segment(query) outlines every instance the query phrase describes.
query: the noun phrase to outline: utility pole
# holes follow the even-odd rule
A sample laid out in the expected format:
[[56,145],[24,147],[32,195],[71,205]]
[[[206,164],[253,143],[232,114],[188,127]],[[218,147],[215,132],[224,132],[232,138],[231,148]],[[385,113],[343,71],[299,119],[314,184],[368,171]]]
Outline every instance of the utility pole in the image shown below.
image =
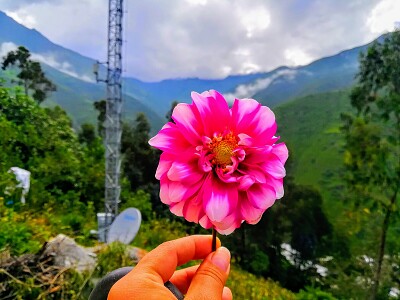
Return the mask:
[[94,67],[94,72],[96,76],[96,80],[105,82],[107,86],[106,117],[105,122],[105,159],[106,163],[105,170],[105,204],[104,227],[99,225],[99,239],[107,243],[107,236],[109,227],[114,219],[118,214],[118,207],[121,188],[120,185],[120,170],[121,164],[120,153],[122,128],[121,123],[122,101],[122,40],[123,42],[122,32],[123,0],[109,0],[108,35],[108,42],[107,61],[105,64],[107,68],[107,76],[105,81],[98,78],[98,62]]

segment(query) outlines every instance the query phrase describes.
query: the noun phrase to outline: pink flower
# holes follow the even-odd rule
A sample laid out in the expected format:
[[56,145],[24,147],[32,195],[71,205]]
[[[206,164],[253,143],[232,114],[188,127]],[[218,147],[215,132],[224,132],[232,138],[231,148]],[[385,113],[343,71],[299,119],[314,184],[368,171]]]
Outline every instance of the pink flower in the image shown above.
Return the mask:
[[199,223],[205,228],[214,227],[220,234],[229,234],[239,227],[243,221],[252,224],[257,223],[266,209],[273,205],[275,201],[283,196],[283,179],[286,175],[284,165],[288,157],[288,150],[284,143],[274,144],[280,138],[275,136],[277,127],[274,114],[268,107],[260,105],[255,99],[235,99],[231,110],[222,95],[212,90],[201,94],[192,91],[193,104],[177,104],[172,115],[174,122],[167,123],[156,136],[149,140],[149,144],[163,151],[156,173],[156,178],[160,180],[160,197],[162,202],[169,205],[171,212],[192,222]]

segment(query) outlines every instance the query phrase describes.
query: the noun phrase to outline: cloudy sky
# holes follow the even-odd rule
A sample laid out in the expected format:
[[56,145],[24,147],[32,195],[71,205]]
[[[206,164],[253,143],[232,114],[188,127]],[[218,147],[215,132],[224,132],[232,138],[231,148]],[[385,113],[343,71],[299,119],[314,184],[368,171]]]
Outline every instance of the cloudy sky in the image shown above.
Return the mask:
[[[242,74],[271,70],[282,65],[292,66],[305,64],[322,57],[335,54],[342,50],[365,44],[380,35],[400,25],[400,0],[204,0],[125,0],[124,29],[124,74],[147,81],[157,81],[163,79],[184,77],[221,78],[234,74]],[[103,60],[106,56],[106,49],[108,0],[0,0],[0,9],[19,22],[30,28],[35,28],[54,42],[95,59]]]

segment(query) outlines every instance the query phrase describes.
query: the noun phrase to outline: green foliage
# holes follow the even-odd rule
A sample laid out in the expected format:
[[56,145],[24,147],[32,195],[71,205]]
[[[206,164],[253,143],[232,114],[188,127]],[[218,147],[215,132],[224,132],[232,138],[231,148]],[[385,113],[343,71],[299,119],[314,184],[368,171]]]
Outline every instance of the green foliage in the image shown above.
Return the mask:
[[40,207],[46,202],[54,202],[80,200],[84,202],[92,201],[97,204],[103,196],[104,174],[103,160],[104,150],[100,140],[93,137],[89,143],[80,144],[77,136],[71,125],[71,121],[65,112],[60,107],[48,108],[43,108],[26,96],[5,88],[0,88],[0,146],[2,150],[0,156],[0,173],[5,174],[11,167],[16,166],[29,170],[31,174],[31,189],[27,200],[30,206]]
[[357,115],[347,114],[343,115],[343,131],[345,135],[345,155],[346,177],[350,193],[355,199],[355,210],[367,210],[373,213],[373,220],[380,220],[378,225],[368,222],[362,229],[366,241],[373,241],[379,236],[378,253],[375,263],[375,270],[372,282],[371,299],[375,299],[377,294],[380,281],[384,255],[387,250],[387,237],[390,227],[392,217],[398,210],[400,195],[400,91],[400,31],[396,31],[386,37],[383,43],[374,43],[365,54],[360,55],[360,69],[358,75],[358,84],[351,92],[351,104],[357,111]]
[[4,199],[0,197],[0,233],[1,231],[0,240],[0,251],[8,248],[12,255],[19,255],[28,252],[34,252],[38,251],[41,245],[35,238],[36,229],[28,224],[25,220],[28,214],[21,214],[15,211],[11,208],[4,207]]
[[[317,258],[328,254],[332,255],[338,247],[330,242],[334,234],[333,229],[322,210],[322,199],[318,191],[312,188],[295,184],[289,178],[285,185],[285,196],[266,211],[258,224],[253,226],[243,224],[233,235],[223,238],[223,242],[233,252],[233,256],[242,268],[255,274],[259,274],[273,279],[280,282],[284,287],[296,291],[315,280],[318,276],[314,268],[303,269],[304,265],[317,262]],[[295,264],[293,265],[286,260],[281,253],[281,246],[284,242],[290,244],[297,252],[294,258]],[[345,246],[342,242],[341,247]]]
[[341,193],[344,184],[342,178],[343,168],[343,136],[340,131],[341,121],[341,113],[351,111],[350,101],[347,90],[335,92],[311,95],[306,97],[298,98],[291,102],[280,106],[274,110],[276,115],[278,126],[278,134],[288,146],[290,155],[291,167],[287,173],[292,176],[297,184],[313,186],[318,189],[324,199],[323,208],[329,219],[336,226],[346,218],[340,214],[347,205],[342,201]]
[[108,245],[101,250],[97,255],[97,263],[96,270],[94,274],[95,277],[100,278],[104,276],[108,273],[122,267],[129,266],[134,266],[137,262],[131,259],[127,251],[127,246],[119,242],[115,242]]
[[96,134],[94,126],[91,124],[86,123],[81,125],[81,130],[78,135],[78,139],[81,144],[85,144],[89,146],[93,144],[95,142],[96,138]]
[[107,104],[106,100],[100,100],[102,101],[97,101],[93,103],[94,108],[97,110],[98,114],[97,118],[97,122],[98,126],[97,125],[98,135],[103,138],[105,137],[105,128],[104,124],[106,117],[106,104]]
[[334,297],[329,293],[323,291],[318,288],[308,287],[306,287],[305,290],[301,290],[296,296],[296,299],[301,300],[335,300],[336,298]]
[[171,104],[171,108],[170,109],[165,116],[165,118],[166,118],[168,122],[173,122],[172,115],[174,109],[178,104],[178,102],[177,101],[173,101]]
[[[129,189],[123,189],[121,196],[121,211],[130,207],[134,207],[140,210],[143,220],[146,221],[153,217],[153,213],[150,196],[151,195],[140,189],[134,192],[130,192]],[[126,185],[123,181],[122,186]]]
[[256,275],[260,275],[267,272],[269,267],[269,257],[262,251],[256,248],[258,248],[259,247],[255,247],[256,249],[252,251],[253,253],[248,262],[249,266],[249,271],[254,274]]
[[140,187],[144,187],[153,182],[156,182],[154,176],[156,168],[158,162],[156,152],[148,143],[150,136],[150,125],[146,117],[143,113],[139,113],[137,116],[134,124],[124,123],[121,144],[121,150],[124,157],[122,166],[125,175],[128,179],[130,183],[131,189],[133,191]]
[[186,235],[187,227],[180,222],[172,221],[168,219],[162,218],[154,218],[150,220],[142,223],[139,231],[133,243],[134,245],[145,249],[150,250],[156,247],[162,243],[171,240],[179,238]]
[[32,98],[40,104],[44,101],[48,93],[56,90],[56,86],[47,78],[42,70],[40,63],[30,59],[31,54],[30,54],[29,50],[22,46],[19,46],[17,50],[9,52],[4,58],[2,64],[2,69],[4,70],[12,66],[16,65],[20,71],[17,75],[18,80],[17,83],[23,85],[25,91],[25,95],[28,95],[28,91],[32,89]]
[[295,294],[281,287],[276,283],[271,280],[262,278],[264,277],[259,277],[235,267],[232,267],[230,273],[227,283],[227,285],[231,290],[233,295],[233,299],[263,300],[287,300],[296,299]]

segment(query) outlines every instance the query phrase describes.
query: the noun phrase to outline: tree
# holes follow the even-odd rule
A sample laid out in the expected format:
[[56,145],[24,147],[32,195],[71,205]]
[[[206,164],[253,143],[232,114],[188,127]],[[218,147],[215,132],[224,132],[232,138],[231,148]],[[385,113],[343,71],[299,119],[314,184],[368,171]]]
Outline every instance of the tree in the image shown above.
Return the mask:
[[165,116],[168,121],[169,122],[173,122],[172,115],[174,109],[178,104],[178,102],[177,101],[173,101],[171,104],[170,110],[169,110]]
[[81,129],[78,135],[78,139],[83,149],[83,157],[80,164],[81,171],[84,176],[81,183],[81,188],[82,194],[81,201],[87,203],[92,202],[97,209],[101,208],[101,202],[99,200],[104,198],[104,189],[105,171],[104,164],[105,166],[104,146],[101,137],[97,136],[94,125],[90,124],[82,124]]
[[360,68],[357,75],[358,81],[351,94],[351,104],[356,110],[356,114],[347,114],[342,116],[344,124],[343,129],[345,136],[345,165],[347,170],[346,179],[351,190],[358,199],[358,203],[376,213],[376,217],[382,216],[381,224],[379,230],[379,243],[372,287],[370,295],[371,299],[375,299],[379,288],[383,260],[386,248],[388,230],[390,226],[392,217],[398,210],[400,179],[400,30],[387,35],[383,42],[375,42],[365,53],[360,55]]
[[103,138],[105,137],[105,128],[104,124],[106,117],[106,104],[107,106],[106,100],[102,100],[94,102],[94,108],[98,111],[98,115],[97,119],[98,123],[98,135]]
[[138,187],[143,187],[155,181],[154,176],[158,161],[155,150],[147,143],[150,138],[150,125],[146,116],[142,113],[138,113],[134,124],[130,124],[124,123],[123,127],[121,143],[121,151],[123,154],[123,170],[125,175],[127,176],[131,186],[132,191],[135,191]]
[[91,146],[95,141],[96,140],[96,136],[95,127],[91,124],[85,123],[81,125],[81,130],[78,134],[78,139],[81,144],[86,144],[87,146]]
[[[146,116],[142,113],[138,113],[134,123],[124,123],[123,126],[121,142],[121,151],[123,155],[122,165],[123,173],[129,183],[130,191],[132,192],[136,192],[140,189],[149,194],[153,209],[158,213],[165,211],[165,207],[159,199],[159,185],[158,180],[155,179],[155,174],[158,162],[159,155],[155,149],[151,147],[148,143],[150,136],[150,125]],[[120,180],[123,184],[124,179]]]
[[30,59],[31,54],[30,54],[29,50],[22,46],[19,46],[17,50],[9,52],[3,59],[2,65],[2,69],[4,70],[11,66],[15,66],[19,68],[20,71],[17,75],[18,80],[18,84],[22,84],[24,88],[25,95],[29,95],[29,91],[32,90],[32,98],[40,104],[44,101],[48,93],[56,90],[56,86],[46,77],[43,71],[39,62],[34,61]]
[[82,182],[81,162],[83,157],[82,147],[79,145],[77,136],[71,126],[71,120],[66,113],[60,107],[48,108],[42,108],[32,99],[22,94],[11,95],[8,89],[0,87],[0,146],[1,150],[0,161],[0,173],[7,173],[10,167],[17,166],[31,171],[31,190],[28,196],[32,206],[40,207],[47,202],[64,199],[79,199],[81,190],[80,189]]

